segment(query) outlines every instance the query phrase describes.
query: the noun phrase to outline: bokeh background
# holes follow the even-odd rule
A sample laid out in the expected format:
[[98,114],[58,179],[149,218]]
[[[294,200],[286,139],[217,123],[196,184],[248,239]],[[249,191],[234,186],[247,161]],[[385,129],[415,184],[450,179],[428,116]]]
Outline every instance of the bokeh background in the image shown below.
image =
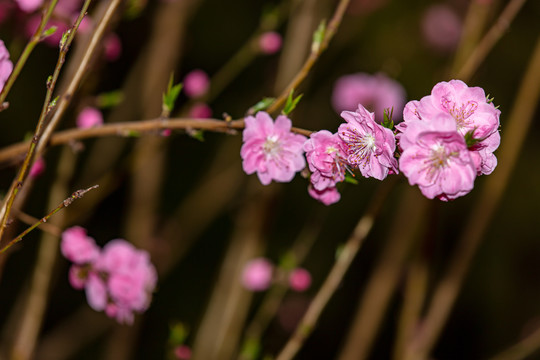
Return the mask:
[[[150,309],[130,327],[120,325],[87,307],[84,293],[71,288],[67,280],[68,263],[57,251],[50,271],[51,281],[44,300],[48,299],[35,351],[35,359],[172,359],[171,329],[181,324],[190,330],[184,342],[202,355],[219,342],[216,333],[223,325],[222,314],[230,314],[237,319],[226,332],[233,346],[265,296],[242,289],[237,271],[248,258],[263,256],[278,264],[299,237],[312,244],[301,266],[310,271],[314,282],[305,293],[288,292],[263,337],[261,354],[277,355],[334,262],[337,250],[347,239],[379,185],[378,180],[358,178],[360,184],[343,186],[341,202],[327,207],[308,197],[307,180],[298,175],[291,183],[262,186],[255,177],[243,174],[240,156],[241,134],[203,133],[203,141],[177,130],[165,138],[158,131],[137,136],[93,139],[47,150],[45,172],[33,182],[22,211],[39,218],[49,210],[53,186],[63,179],[64,198],[78,189],[100,183],[100,187],[64,211],[61,220],[50,219],[59,227],[82,225],[101,246],[113,238],[124,238],[150,251],[161,277]],[[263,97],[278,95],[298,70],[310,51],[312,34],[323,17],[329,20],[338,2],[326,0],[283,1],[207,0],[125,1],[110,30],[121,40],[121,53],[113,62],[97,54],[60,127],[74,128],[76,116],[84,106],[100,104],[98,95],[119,90],[124,101],[102,110],[106,122],[152,119],[161,113],[161,95],[172,71],[177,82],[194,69],[203,69],[212,79],[254,35],[273,29],[283,35],[283,50],[271,55],[258,54],[255,45],[247,46],[246,57],[233,62],[230,82],[208,101],[214,118],[240,118]],[[454,78],[459,37],[470,7],[480,8],[476,22],[484,35],[508,2],[495,0],[395,1],[352,0],[338,32],[297,92],[305,94],[291,117],[295,126],[336,131],[342,120],[330,102],[336,80],[342,76],[360,72],[371,74],[382,73],[402,84],[410,101],[428,95],[436,83]],[[448,322],[431,356],[435,359],[487,359],[530,333],[540,323],[540,190],[539,184],[540,114],[537,109],[503,195],[494,212]],[[380,329],[367,359],[392,358],[403,301],[412,264],[425,264],[428,298],[444,272],[477,202],[487,179],[479,177],[471,194],[449,203],[434,201],[426,204],[401,176],[385,203],[373,229],[297,359],[338,359],[371,278],[392,243],[407,242]],[[540,33],[540,1],[528,0],[505,33],[467,83],[485,89],[500,107],[502,145],[495,155],[504,151],[505,125]],[[8,98],[9,109],[0,113],[0,146],[17,143],[33,132],[45,93],[45,80],[55,67],[58,49],[43,43],[35,49]],[[0,321],[2,328],[2,351],[7,355],[15,339],[43,238],[41,231],[34,231],[1,260]],[[10,12],[0,25],[0,35],[15,61],[27,40],[24,31],[29,15],[18,10],[11,0],[1,2]],[[0,170],[0,189],[7,190],[21,159],[11,159]],[[67,81],[82,34],[70,51],[60,86]],[[181,93],[174,116],[187,115],[191,101]],[[96,1],[91,8],[92,17],[107,1]],[[21,223],[13,223],[14,235],[24,228]],[[72,175],[58,174],[64,164]],[[201,358],[229,359],[230,355]],[[239,296],[236,302],[229,298],[231,292]]]

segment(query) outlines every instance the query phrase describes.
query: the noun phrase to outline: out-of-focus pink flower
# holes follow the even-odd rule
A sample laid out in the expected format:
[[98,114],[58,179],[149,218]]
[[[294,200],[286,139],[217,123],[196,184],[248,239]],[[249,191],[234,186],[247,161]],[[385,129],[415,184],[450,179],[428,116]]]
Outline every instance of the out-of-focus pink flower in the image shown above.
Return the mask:
[[0,23],[3,23],[10,15],[14,7],[13,3],[4,1],[5,2],[0,2]]
[[43,4],[43,0],[15,0],[20,9],[25,12],[32,12],[38,9]]
[[122,43],[120,37],[114,33],[109,33],[104,40],[104,49],[105,57],[107,61],[112,62],[117,61],[120,56],[122,52]]
[[180,346],[179,346],[174,349],[174,353],[176,357],[177,358],[181,360],[186,360],[190,359],[192,355],[192,351],[190,347],[186,345],[182,345]]
[[442,4],[431,5],[424,13],[422,20],[422,33],[424,38],[428,44],[435,49],[442,52],[451,52],[457,47],[461,34],[462,24],[460,19],[454,11],[449,6]]
[[309,272],[305,269],[301,268],[296,268],[290,273],[289,278],[289,284],[292,289],[299,292],[303,292],[309,288],[311,284],[311,276]]
[[103,125],[103,116],[100,110],[94,107],[88,106],[81,111],[77,117],[76,122],[77,127],[83,129],[95,127]]
[[347,160],[350,165],[357,166],[364,177],[373,177],[379,180],[383,180],[387,175],[397,173],[398,163],[394,156],[395,148],[395,140],[393,132],[389,129],[382,126],[375,122],[374,118],[374,114],[369,112],[361,104],[356,112],[344,111],[340,115],[348,122],[340,125],[338,132],[340,137],[348,145],[347,156]]
[[291,128],[292,124],[289,118],[283,115],[279,116],[274,123],[271,117],[265,112],[259,111],[255,117],[251,116],[245,118],[245,128],[243,132],[243,144],[241,150],[241,156],[243,160],[243,169],[248,174],[252,174],[256,172],[262,184],[267,185],[273,180],[280,182],[288,182],[292,180],[296,172],[302,170],[305,166],[305,160],[303,156],[303,144],[307,137],[301,135],[292,133]]
[[37,178],[39,176],[45,171],[46,165],[45,160],[41,157],[39,157],[34,163],[31,168],[29,172],[29,176],[33,178]]
[[186,95],[191,98],[196,98],[205,95],[209,88],[210,84],[209,78],[207,74],[203,70],[197,69],[187,74],[184,79],[183,84],[183,88]]
[[308,187],[308,192],[310,196],[328,206],[338,202],[340,200],[341,196],[338,190],[334,187],[328,187],[323,190],[316,190],[311,183]]
[[65,230],[62,234],[61,247],[61,251],[64,257],[76,264],[82,265],[83,264],[91,263],[99,257],[100,253],[98,246],[96,244],[94,239],[88,236],[86,229],[78,226],[74,226]]
[[273,31],[269,31],[262,34],[259,39],[259,47],[262,53],[267,54],[273,54],[277,52],[281,49],[282,43],[282,36],[278,33]]
[[375,112],[375,117],[378,123],[382,123],[384,109],[393,107],[394,121],[398,121],[406,99],[406,94],[404,88],[396,81],[381,73],[373,75],[362,73],[341,76],[335,83],[332,96],[332,103],[336,112],[340,113],[343,111],[355,111],[360,103],[366,108]]
[[207,104],[198,102],[200,103],[196,103],[190,108],[189,113],[189,117],[197,119],[206,119],[211,117],[212,115],[212,110]]
[[69,17],[77,13],[79,13],[82,7],[82,1],[84,0],[59,0],[56,6],[54,11],[56,15],[65,17]]
[[[133,324],[134,312],[142,312],[147,309],[157,282],[157,273],[150,260],[149,255],[146,251],[137,249],[131,244],[122,239],[116,239],[109,242],[100,253],[92,239],[86,236],[86,231],[78,226],[64,231],[61,247],[62,254],[74,262],[83,266],[74,265],[70,270],[69,279],[73,287],[77,289],[85,288],[88,304],[97,311],[104,311],[108,316],[116,319],[120,323]],[[88,248],[91,239],[96,255],[84,255],[89,253]]]
[[90,272],[85,285],[86,293],[87,300],[91,308],[97,311],[103,311],[107,304],[107,289],[104,280],[100,278],[98,274],[94,272]]
[[266,290],[270,286],[272,279],[273,270],[273,266],[271,262],[264,258],[255,258],[247,263],[244,268],[242,275],[242,283],[245,288],[252,291],[262,291]]
[[5,84],[13,69],[13,63],[11,62],[9,53],[3,41],[0,39],[0,91],[2,90]]

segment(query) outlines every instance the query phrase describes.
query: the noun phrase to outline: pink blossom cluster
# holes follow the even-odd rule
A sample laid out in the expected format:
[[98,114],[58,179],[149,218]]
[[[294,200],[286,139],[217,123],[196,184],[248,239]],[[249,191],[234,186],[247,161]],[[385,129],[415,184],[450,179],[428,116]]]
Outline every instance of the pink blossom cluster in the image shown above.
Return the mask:
[[422,193],[430,199],[437,198],[446,201],[465,195],[472,190],[477,175],[490,174],[497,165],[497,160],[493,153],[500,145],[499,122],[500,112],[486,96],[483,89],[478,87],[469,87],[459,79],[448,82],[439,82],[432,90],[431,95],[423,97],[420,101],[411,101],[404,108],[404,122],[397,125],[399,145],[402,152],[398,166],[412,185],[418,185]]
[[5,84],[13,69],[13,64],[10,59],[10,55],[3,41],[0,39],[0,91],[2,90]]
[[134,319],[134,312],[143,313],[149,306],[151,299],[151,295],[155,288],[157,280],[157,274],[146,251],[137,249],[130,243],[122,239],[116,239],[108,242],[102,250],[97,246],[94,239],[88,236],[84,228],[76,226],[67,229],[62,233],[61,250],[63,256],[74,263],[69,270],[69,282],[76,289],[85,289],[88,303],[95,311],[104,311],[109,317],[114,318],[120,323],[132,324]]

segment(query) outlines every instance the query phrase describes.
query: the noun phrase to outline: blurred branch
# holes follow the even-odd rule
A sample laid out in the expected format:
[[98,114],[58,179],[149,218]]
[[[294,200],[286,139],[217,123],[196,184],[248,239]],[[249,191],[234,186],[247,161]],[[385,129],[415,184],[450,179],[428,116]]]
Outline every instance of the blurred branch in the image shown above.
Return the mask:
[[339,254],[334,265],[320,289],[313,299],[305,314],[301,320],[292,336],[278,355],[275,360],[289,360],[295,357],[297,353],[313,330],[323,310],[341,282],[345,274],[368,234],[372,228],[374,221],[378,214],[388,194],[395,184],[395,180],[388,179],[380,185],[377,191],[374,195],[368,208],[357,224],[351,236],[344,245]]
[[540,326],[529,335],[514,345],[495,356],[489,359],[492,360],[521,360],[526,358],[531,355],[540,348]]
[[409,345],[406,359],[426,359],[437,340],[454,304],[471,262],[504,192],[525,138],[530,126],[534,112],[538,105],[540,90],[540,38],[538,38],[530,63],[525,73],[512,110],[506,123],[503,137],[501,143],[501,151],[497,170],[486,179],[480,196],[469,218],[469,222],[462,234],[460,241],[446,273],[435,289],[433,297],[428,307],[427,314],[420,325],[420,329],[417,335]]
[[45,28],[53,12],[58,0],[51,0],[48,5],[43,9],[40,23],[24,49],[7,80],[6,81],[0,93],[0,111],[4,110],[9,105],[4,103],[5,100],[17,78],[25,65],[27,60],[35,47],[43,38]]
[[290,92],[298,87],[307,76],[314,65],[322,53],[325,51],[340,25],[344,14],[349,4],[350,0],[341,0],[337,6],[333,16],[325,30],[322,40],[319,44],[314,43],[310,54],[299,73],[295,76],[289,84],[281,93],[268,109],[268,113],[273,113],[283,106]]
[[457,74],[457,79],[469,79],[481,63],[486,57],[493,47],[506,31],[519,11],[526,1],[527,0],[511,0],[498,18],[496,22],[472,52],[463,66]]

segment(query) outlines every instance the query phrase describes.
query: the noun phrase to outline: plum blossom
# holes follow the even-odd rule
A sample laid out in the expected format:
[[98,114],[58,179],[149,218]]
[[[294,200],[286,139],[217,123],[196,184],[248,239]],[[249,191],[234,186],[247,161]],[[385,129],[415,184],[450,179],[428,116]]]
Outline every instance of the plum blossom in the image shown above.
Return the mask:
[[322,190],[316,190],[311,183],[308,187],[308,192],[311,197],[321,202],[325,205],[331,205],[338,202],[341,198],[341,195],[338,190],[334,187],[328,187]]
[[269,31],[262,34],[259,38],[259,47],[261,52],[268,55],[273,54],[277,52],[281,49],[282,43],[282,36],[278,33],[273,31]]
[[210,118],[212,115],[212,109],[205,103],[199,102],[197,103],[196,103],[190,108],[189,113],[189,117],[197,119],[203,119]]
[[122,239],[116,239],[109,242],[103,249],[99,249],[92,238],[86,236],[86,230],[80,227],[72,227],[64,231],[61,244],[62,255],[74,262],[69,272],[69,282],[76,289],[85,289],[87,300],[90,306],[97,311],[103,311],[110,317],[115,318],[118,322],[132,324],[134,317],[134,312],[142,312],[147,309],[157,282],[157,274],[147,252],[136,248],[128,242]]
[[292,290],[299,292],[302,292],[306,290],[310,287],[311,283],[311,277],[310,272],[305,269],[301,268],[293,269],[289,275],[289,284]]
[[357,73],[340,77],[335,83],[332,96],[332,105],[337,113],[344,111],[353,111],[357,109],[359,104],[375,112],[377,122],[381,123],[383,119],[383,113],[386,108],[394,108],[394,114],[400,114],[405,103],[406,95],[404,88],[396,81],[381,73],[373,75],[365,73]]
[[255,117],[251,116],[245,118],[245,128],[243,132],[243,144],[241,150],[241,156],[243,160],[243,169],[248,174],[257,173],[259,179],[263,185],[268,185],[273,180],[280,182],[288,182],[292,180],[296,172],[302,170],[305,166],[305,160],[303,156],[303,143],[307,140],[305,136],[292,133],[291,128],[292,124],[289,118],[283,115],[277,117],[275,123],[267,113],[260,111]]
[[245,266],[242,273],[242,283],[245,288],[252,291],[263,291],[267,289],[270,285],[272,280],[272,276],[274,267],[272,263],[268,260],[264,258],[256,258],[249,261]]
[[422,34],[428,45],[441,52],[451,52],[456,48],[460,39],[462,26],[461,20],[455,12],[448,5],[440,4],[430,6],[424,13],[422,20]]
[[411,101],[404,107],[404,122],[397,125],[399,146],[402,152],[399,164],[400,169],[408,178],[411,185],[417,184],[424,195],[429,198],[438,198],[445,201],[467,194],[473,188],[476,175],[490,174],[498,163],[493,153],[499,145],[500,137],[498,130],[500,112],[485,96],[483,89],[476,87],[469,87],[460,80],[452,80],[448,82],[441,82],[434,86],[430,95],[423,98],[419,101]]
[[379,180],[383,180],[389,174],[397,173],[398,161],[394,158],[395,146],[395,140],[393,132],[389,129],[382,126],[375,122],[374,118],[374,114],[368,111],[360,104],[355,112],[348,111],[344,111],[340,114],[347,122],[340,125],[338,132],[340,137],[347,145],[347,160],[350,165],[358,168],[364,177],[373,177]]
[[46,164],[44,158],[40,157],[36,159],[36,160],[33,164],[31,168],[30,167],[29,176],[32,178],[36,178],[40,176],[44,172],[46,168]]
[[[405,121],[418,120],[429,122],[437,118],[440,113],[449,115],[454,119],[457,131],[464,137],[469,135],[475,144],[468,144],[478,175],[489,174],[493,171],[497,164],[497,160],[493,153],[498,147],[500,143],[499,124],[500,110],[496,109],[492,102],[487,102],[484,90],[479,87],[469,87],[463,82],[459,80],[452,80],[448,82],[441,82],[435,85],[430,95],[423,98],[419,101],[413,101],[408,103],[404,110],[404,117]],[[401,143],[402,147],[406,144]]]
[[42,6],[43,0],[16,0],[16,2],[20,9],[25,12],[32,12],[36,10],[40,7]]
[[[335,188],[337,183],[342,182],[345,178],[345,172],[348,168],[347,157],[347,144],[341,139],[337,133],[333,134],[326,130],[322,130],[311,134],[309,139],[304,143],[303,148],[306,154],[309,169],[312,173],[310,177],[310,181],[313,189],[309,193],[317,199],[325,203],[333,203],[341,198],[335,196],[337,191]],[[334,188],[334,190],[324,191],[329,188]],[[325,196],[322,196],[323,192]]]
[[13,63],[11,62],[9,53],[3,41],[0,39],[0,91],[2,90],[5,84],[13,69]]

